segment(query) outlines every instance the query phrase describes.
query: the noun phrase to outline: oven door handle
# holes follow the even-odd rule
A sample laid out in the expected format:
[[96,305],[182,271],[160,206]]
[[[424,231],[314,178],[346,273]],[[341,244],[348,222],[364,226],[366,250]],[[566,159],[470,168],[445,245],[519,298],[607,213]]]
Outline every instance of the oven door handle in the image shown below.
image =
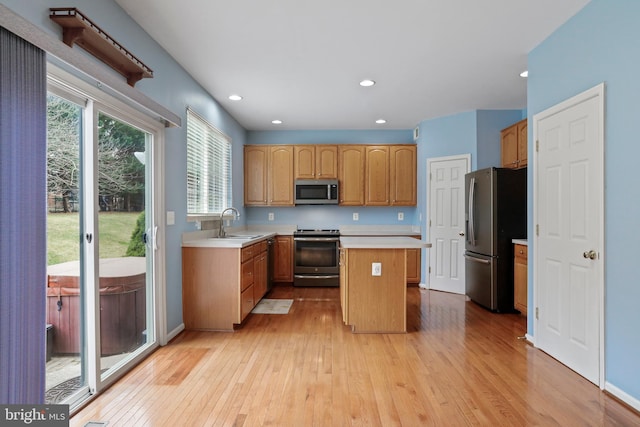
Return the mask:
[[294,241],[335,241],[335,242],[339,241],[339,238],[331,237],[294,237]]
[[329,275],[294,275],[294,278],[298,278],[315,279],[322,279],[335,278],[339,278],[339,275],[333,275],[327,274]]

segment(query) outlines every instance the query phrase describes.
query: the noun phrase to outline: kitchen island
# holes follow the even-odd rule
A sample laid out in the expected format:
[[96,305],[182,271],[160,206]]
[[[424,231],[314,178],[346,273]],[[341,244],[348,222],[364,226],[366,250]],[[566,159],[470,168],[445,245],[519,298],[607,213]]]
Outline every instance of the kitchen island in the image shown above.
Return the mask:
[[406,333],[406,285],[407,281],[406,264],[407,249],[428,248],[432,245],[424,241],[404,236],[387,237],[378,236],[374,237],[340,237],[340,292],[343,322],[351,326],[353,332],[366,333]]

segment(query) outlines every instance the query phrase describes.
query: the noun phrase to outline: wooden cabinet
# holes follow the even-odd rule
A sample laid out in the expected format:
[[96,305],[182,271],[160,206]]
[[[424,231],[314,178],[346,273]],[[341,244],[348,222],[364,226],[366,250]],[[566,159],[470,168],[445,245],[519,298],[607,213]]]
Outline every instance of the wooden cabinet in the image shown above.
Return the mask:
[[266,240],[264,240],[255,244],[256,248],[255,254],[253,260],[254,282],[254,299],[256,304],[267,292],[268,270],[268,257],[267,253],[268,245]]
[[346,267],[348,258],[347,257],[347,250],[341,248],[340,251],[339,265],[340,267],[340,299],[342,315],[343,322],[345,325],[349,325],[348,309],[347,311],[348,303],[348,280],[347,271]]
[[365,150],[365,205],[372,206],[385,206],[389,205],[389,154],[390,150],[389,146],[367,146]]
[[527,166],[528,146],[528,129],[527,120],[525,119],[506,128],[501,131],[501,161],[502,167],[511,168],[521,168]]
[[289,206],[293,206],[294,202],[294,198],[293,194],[294,188],[293,168],[294,160],[294,153],[293,146],[270,146],[268,186],[269,205]]
[[295,179],[336,179],[338,176],[338,147],[335,145],[296,145],[294,148],[294,175]]
[[[341,300],[344,323],[351,326],[353,332],[374,333],[383,333],[406,332],[406,275],[405,270],[406,252],[403,248],[391,249],[348,248],[343,250],[344,254],[341,269]],[[373,262],[380,263],[382,267],[380,276],[371,276],[371,266]]]
[[294,150],[292,145],[274,145],[254,146],[245,146],[244,153],[244,201],[246,206],[263,206],[267,205],[282,206],[293,206],[293,180]]
[[519,311],[524,315],[527,315],[527,306],[528,292],[527,288],[528,274],[528,262],[527,258],[528,252],[528,246],[519,244],[514,244],[514,308]]
[[269,146],[244,146],[244,203],[247,206],[260,205],[267,205],[268,197],[267,189],[268,173]]
[[417,202],[417,147],[413,144],[398,144],[394,145],[255,145],[245,146],[244,171],[244,197],[246,206],[293,206],[294,179],[339,179],[339,204],[345,206],[415,206]]
[[339,201],[340,205],[349,206],[360,206],[364,205],[364,194],[365,146],[361,145],[340,145],[338,148],[338,167],[339,193]]
[[421,249],[417,248],[410,248],[406,249],[407,263],[407,274],[407,284],[415,285],[420,283],[421,275]]
[[265,240],[243,248],[185,247],[182,251],[183,273],[183,316],[186,329],[209,330],[233,330],[233,325],[241,323],[265,294],[267,285],[267,244]]
[[274,251],[273,281],[277,282],[293,282],[293,236],[275,236],[272,250]]
[[365,182],[365,206],[415,206],[417,202],[417,147],[413,145],[392,145],[388,146],[367,146],[366,151]]
[[389,187],[390,191],[390,205],[395,206],[415,206],[417,203],[417,147],[414,145],[399,145],[390,147],[390,170],[389,168],[390,183]]

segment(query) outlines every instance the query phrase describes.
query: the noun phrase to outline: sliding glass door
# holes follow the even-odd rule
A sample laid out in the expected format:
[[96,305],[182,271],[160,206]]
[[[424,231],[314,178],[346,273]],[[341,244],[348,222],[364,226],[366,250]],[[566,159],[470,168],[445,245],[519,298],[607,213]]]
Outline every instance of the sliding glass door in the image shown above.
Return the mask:
[[48,99],[48,194],[47,247],[49,259],[47,282],[47,403],[68,403],[73,408],[109,384],[157,345],[157,307],[156,270],[157,238],[155,188],[157,180],[155,151],[161,130],[103,94],[87,93],[65,81],[50,77],[50,93]]
[[153,144],[151,135],[103,112],[98,112],[98,213],[100,285],[99,290],[100,320],[100,370],[105,377],[128,360],[137,349],[153,340],[153,324],[147,313],[154,313],[150,302],[153,295],[152,283],[154,227],[152,222],[153,214],[146,209],[152,205],[151,192],[146,191],[148,174],[146,170]]
[[46,294],[47,298],[46,312],[47,324],[46,402],[53,403],[64,401],[74,394],[83,390],[88,392],[86,370],[86,346],[83,322],[85,287],[79,275],[83,268],[80,236],[83,208],[81,186],[81,154],[84,108],[84,100],[69,96],[65,98],[49,93],[47,100],[47,252],[48,261]]

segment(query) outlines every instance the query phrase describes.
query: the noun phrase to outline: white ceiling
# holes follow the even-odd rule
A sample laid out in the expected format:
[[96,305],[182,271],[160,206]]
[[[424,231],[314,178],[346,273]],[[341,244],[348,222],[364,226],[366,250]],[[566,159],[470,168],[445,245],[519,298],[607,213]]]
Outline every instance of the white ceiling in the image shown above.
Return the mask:
[[[423,120],[478,109],[520,109],[526,107],[526,80],[518,75],[527,68],[527,53],[581,9],[590,0],[296,0],[116,0],[129,14],[248,130],[298,129],[412,129]],[[376,80],[376,86],[363,88],[358,83],[365,78]],[[245,99],[236,102],[228,100],[230,94],[241,94]],[[379,117],[388,121],[382,125],[374,123]],[[283,120],[281,125],[270,124],[273,119]],[[144,62],[144,53],[135,53]]]

